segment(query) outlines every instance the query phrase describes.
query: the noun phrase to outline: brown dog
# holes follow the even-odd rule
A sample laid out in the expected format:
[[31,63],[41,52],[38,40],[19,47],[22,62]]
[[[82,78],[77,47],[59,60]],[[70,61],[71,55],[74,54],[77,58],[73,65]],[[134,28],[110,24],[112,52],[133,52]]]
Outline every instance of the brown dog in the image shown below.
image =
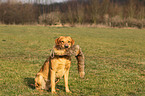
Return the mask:
[[[69,71],[71,64],[71,56],[69,55],[60,55],[62,56],[56,55],[52,55],[51,53],[51,55],[45,62],[40,70],[37,74],[35,80],[35,85],[36,89],[40,90],[43,89],[48,90],[51,86],[51,91],[52,93],[56,93],[55,86],[57,82],[58,82],[60,78],[64,76],[65,88],[66,92],[72,92],[69,90],[68,83],[68,79]],[[68,50],[74,45],[74,41],[71,37],[67,36],[67,37],[62,36],[58,38],[55,40],[56,46],[55,44],[54,50],[63,50],[61,51],[57,51],[60,52],[64,52]]]

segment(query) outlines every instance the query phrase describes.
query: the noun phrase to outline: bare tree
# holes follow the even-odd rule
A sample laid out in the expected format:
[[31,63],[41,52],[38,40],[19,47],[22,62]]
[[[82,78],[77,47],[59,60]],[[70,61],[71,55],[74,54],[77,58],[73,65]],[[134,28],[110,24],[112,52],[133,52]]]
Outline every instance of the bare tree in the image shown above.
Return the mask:
[[84,19],[84,14],[85,16],[84,11],[85,11],[84,8],[83,4],[78,4],[77,2],[77,19],[80,24],[82,24]]

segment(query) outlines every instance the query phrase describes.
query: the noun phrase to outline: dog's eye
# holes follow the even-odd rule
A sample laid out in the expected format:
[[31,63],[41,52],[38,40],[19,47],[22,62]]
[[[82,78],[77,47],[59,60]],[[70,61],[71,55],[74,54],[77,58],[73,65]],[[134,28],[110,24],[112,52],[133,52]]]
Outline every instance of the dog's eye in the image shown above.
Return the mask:
[[63,43],[64,43],[64,41],[60,41]]
[[67,42],[70,43],[70,41]]

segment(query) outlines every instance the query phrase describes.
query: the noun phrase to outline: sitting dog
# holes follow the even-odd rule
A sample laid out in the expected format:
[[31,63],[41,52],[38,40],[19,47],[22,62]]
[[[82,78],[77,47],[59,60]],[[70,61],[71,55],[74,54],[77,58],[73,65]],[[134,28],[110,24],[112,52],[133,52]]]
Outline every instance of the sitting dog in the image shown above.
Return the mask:
[[72,93],[70,92],[68,85],[68,79],[69,71],[71,64],[71,56],[76,56],[76,58],[78,61],[78,70],[80,74],[80,77],[83,78],[85,74],[84,69],[84,56],[81,50],[78,45],[74,45],[75,42],[74,41],[71,37],[67,36],[68,37],[61,36],[55,40],[55,44],[56,44],[53,48],[49,57],[44,63],[40,70],[36,75],[35,82],[35,88],[39,90],[46,89],[44,90],[48,90],[50,87],[52,93],[56,93],[55,85],[56,85],[60,78],[64,76],[65,88],[66,92]]

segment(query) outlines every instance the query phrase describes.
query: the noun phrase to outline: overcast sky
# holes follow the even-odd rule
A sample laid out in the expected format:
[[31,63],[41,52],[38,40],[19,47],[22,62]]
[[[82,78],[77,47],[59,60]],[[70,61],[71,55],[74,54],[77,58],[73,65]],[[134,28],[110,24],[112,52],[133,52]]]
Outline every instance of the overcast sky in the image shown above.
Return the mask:
[[[55,2],[59,2],[68,1],[66,0],[39,0],[37,1],[42,1],[43,2],[44,1]],[[30,1],[36,1],[34,0],[18,0],[21,1],[27,2]]]
[[[50,3],[59,2],[57,3],[67,1],[69,0],[36,0],[42,2],[43,2],[43,3],[47,1],[50,5]],[[21,1],[27,3],[31,1],[34,2],[32,1],[37,1],[35,0],[18,0],[16,1]],[[9,1],[7,0],[0,0],[1,1]],[[13,1],[13,0],[9,0],[12,1]],[[17,0],[14,0],[15,1]]]

